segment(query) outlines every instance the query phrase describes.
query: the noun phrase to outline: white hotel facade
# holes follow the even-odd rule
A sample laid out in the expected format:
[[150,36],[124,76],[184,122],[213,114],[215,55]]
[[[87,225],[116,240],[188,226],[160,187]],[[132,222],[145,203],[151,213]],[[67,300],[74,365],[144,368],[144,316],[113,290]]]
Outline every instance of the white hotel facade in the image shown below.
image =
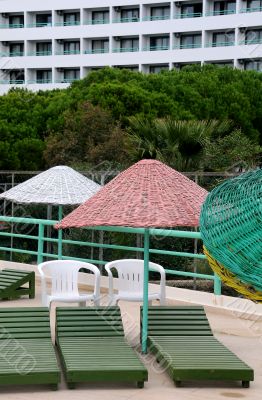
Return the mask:
[[0,93],[4,93],[12,87],[26,87],[32,90],[59,88],[67,87],[72,81],[85,77],[92,70],[106,66],[120,67],[150,73],[158,72],[162,69],[180,68],[193,63],[227,65],[243,69],[262,71],[262,0],[193,0],[169,1],[147,0],[84,0],[2,0],[0,6]]

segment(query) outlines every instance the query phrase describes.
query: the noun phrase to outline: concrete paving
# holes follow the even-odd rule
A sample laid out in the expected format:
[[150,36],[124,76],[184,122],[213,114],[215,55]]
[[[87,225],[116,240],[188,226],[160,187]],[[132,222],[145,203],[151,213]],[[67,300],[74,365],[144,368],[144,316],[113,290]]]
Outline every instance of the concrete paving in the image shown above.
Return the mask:
[[[145,385],[145,389],[138,389],[134,386],[129,384],[79,384],[75,390],[68,390],[63,379],[58,391],[53,393],[47,386],[16,386],[0,388],[0,396],[5,400],[50,400],[124,400],[171,400],[175,399],[182,400],[210,400],[235,399],[262,400],[262,346],[261,321],[252,324],[233,314],[224,316],[211,309],[207,309],[208,318],[217,338],[255,370],[255,380],[248,389],[243,389],[239,383],[211,382],[199,382],[187,383],[181,388],[176,388],[166,372],[160,370],[153,356],[149,355],[141,357],[149,371],[149,380]],[[139,303],[120,303],[126,336],[132,345],[139,350]],[[41,306],[40,293],[41,288],[37,287],[37,297],[33,300],[23,299],[0,303],[0,307],[18,307]],[[51,313],[52,332],[54,335],[54,308]]]

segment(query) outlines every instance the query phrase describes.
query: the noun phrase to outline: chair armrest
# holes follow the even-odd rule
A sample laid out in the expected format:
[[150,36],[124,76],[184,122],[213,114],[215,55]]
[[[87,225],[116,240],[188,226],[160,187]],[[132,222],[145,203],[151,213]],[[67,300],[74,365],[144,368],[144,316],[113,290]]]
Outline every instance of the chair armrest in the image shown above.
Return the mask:
[[47,292],[47,288],[46,277],[40,265],[39,264],[38,269],[40,275],[41,283],[41,293],[42,301],[43,305],[46,305]]
[[107,272],[109,280],[109,297],[112,297],[114,293],[113,288],[113,275],[111,271],[111,266],[108,264],[106,264],[105,267],[105,269]]

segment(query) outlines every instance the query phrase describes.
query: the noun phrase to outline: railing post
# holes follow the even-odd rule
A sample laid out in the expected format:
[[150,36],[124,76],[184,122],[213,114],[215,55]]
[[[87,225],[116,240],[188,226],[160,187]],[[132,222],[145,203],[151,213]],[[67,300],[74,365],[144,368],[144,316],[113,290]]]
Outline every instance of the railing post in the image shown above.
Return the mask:
[[217,295],[221,295],[221,280],[217,274],[214,274],[214,294]]
[[41,223],[39,223],[38,238],[38,248],[37,263],[39,264],[43,262],[43,258],[44,242],[44,225]]
[[[58,259],[61,260],[62,258],[62,248],[63,242],[62,244],[63,237],[63,233],[62,229],[59,229],[58,232]],[[61,204],[59,207],[58,213],[58,217],[59,221],[61,221],[63,216],[63,210]]]

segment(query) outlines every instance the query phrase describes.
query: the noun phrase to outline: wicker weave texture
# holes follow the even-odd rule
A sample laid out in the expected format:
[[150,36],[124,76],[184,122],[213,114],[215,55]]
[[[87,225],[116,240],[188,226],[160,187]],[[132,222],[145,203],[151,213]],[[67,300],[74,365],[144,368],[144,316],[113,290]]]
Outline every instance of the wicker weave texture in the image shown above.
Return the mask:
[[245,173],[238,177],[227,181],[213,190],[208,196],[202,208],[200,223],[201,232],[204,244],[209,254],[219,263],[233,274],[240,282],[250,285],[257,291],[262,291],[262,169]]
[[121,173],[101,189],[97,194],[66,217],[56,226],[59,228],[93,226],[117,226],[140,227],[165,227],[188,226],[198,226],[201,207],[207,195],[207,191],[177,171],[158,161],[152,160],[142,160]]
[[20,184],[1,194],[0,198],[4,198],[17,203],[38,204],[63,205],[77,205],[81,204],[95,194],[101,187],[101,186],[69,167],[65,166],[58,166],[49,169]]

